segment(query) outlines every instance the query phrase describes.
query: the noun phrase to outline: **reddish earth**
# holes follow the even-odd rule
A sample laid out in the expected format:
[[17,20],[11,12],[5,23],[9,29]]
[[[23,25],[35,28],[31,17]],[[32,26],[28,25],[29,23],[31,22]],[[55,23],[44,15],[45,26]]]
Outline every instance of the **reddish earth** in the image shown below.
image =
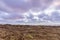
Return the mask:
[[5,25],[1,25],[0,23],[0,40],[60,40],[60,27],[58,26],[41,26],[37,25],[39,26],[35,26],[29,25],[31,26],[27,25],[7,25],[9,24]]

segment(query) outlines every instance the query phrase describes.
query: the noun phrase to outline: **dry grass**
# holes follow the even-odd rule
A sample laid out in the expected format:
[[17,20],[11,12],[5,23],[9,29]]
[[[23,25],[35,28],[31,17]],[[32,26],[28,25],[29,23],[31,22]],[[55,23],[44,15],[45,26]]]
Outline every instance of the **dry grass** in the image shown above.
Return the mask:
[[52,26],[53,27],[49,26],[33,26],[29,25],[31,26],[27,25],[22,26],[24,25],[0,25],[0,40],[60,40],[60,27],[56,27]]

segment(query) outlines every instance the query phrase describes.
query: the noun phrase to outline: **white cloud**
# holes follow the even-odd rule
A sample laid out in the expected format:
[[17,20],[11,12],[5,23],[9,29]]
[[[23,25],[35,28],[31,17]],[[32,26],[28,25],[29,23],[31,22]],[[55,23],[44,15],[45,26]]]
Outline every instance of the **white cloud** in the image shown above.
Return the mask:
[[23,13],[24,18],[25,17],[29,17],[30,15],[29,14],[31,13],[28,12],[27,12]]
[[43,13],[40,11],[36,12],[30,9],[29,11],[33,16],[37,16]]
[[[39,19],[38,15],[41,15],[42,13],[45,13],[46,15],[51,16],[52,12],[56,11],[60,13],[60,10],[56,10],[55,8],[56,8],[56,6],[57,4],[56,5],[53,4],[53,5],[52,4],[50,6],[48,6],[48,8],[43,11],[40,10],[35,10],[36,11],[32,10],[34,8],[34,6],[31,6],[33,1],[34,2],[34,0],[24,0],[25,2],[31,2],[31,5],[25,5],[25,4],[23,4],[24,5],[23,7],[21,6],[21,8],[19,7],[19,8],[11,7],[7,5],[5,2],[2,1],[2,0],[0,0],[0,8],[9,12],[2,11],[0,12],[0,20],[4,20],[5,21],[6,20],[7,22],[11,22],[12,21],[12,22],[16,22],[16,21],[24,21],[24,22],[29,22],[29,19],[27,17],[30,16],[30,14],[34,16],[31,19],[36,19],[38,21],[38,20],[41,20],[41,21],[47,21],[47,22],[51,22],[49,20],[45,20],[43,18]],[[18,17],[17,19],[9,19],[9,20],[8,19],[5,19],[7,17],[7,18],[10,18],[12,16],[12,18],[15,18],[15,16],[14,15],[18,14],[21,15],[25,17],[23,19]],[[33,7],[33,8],[29,8],[30,6]],[[37,5],[40,7],[40,4]],[[25,11],[25,9],[28,11],[24,12]],[[29,10],[27,9],[28,6]],[[46,4],[43,5],[46,6]],[[36,2],[37,0],[35,0]],[[33,5],[35,5],[34,3]],[[15,14],[13,14],[14,12]],[[32,22],[33,20],[31,20]],[[42,2],[43,3],[43,1]],[[21,12],[23,12],[21,13]],[[39,0],[38,1],[39,1]],[[59,3],[58,3],[59,4]],[[21,4],[22,5],[22,4]],[[42,7],[41,7],[42,8]],[[11,15],[10,15],[11,14]],[[16,17],[17,17],[17,16]]]
[[35,16],[32,18],[37,20],[35,21],[39,21],[39,17],[38,16]]

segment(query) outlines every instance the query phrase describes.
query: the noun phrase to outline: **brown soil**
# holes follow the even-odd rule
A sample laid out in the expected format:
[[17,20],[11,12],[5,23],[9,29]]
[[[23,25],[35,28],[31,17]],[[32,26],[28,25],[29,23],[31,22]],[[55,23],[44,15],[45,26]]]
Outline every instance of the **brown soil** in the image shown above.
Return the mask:
[[6,24],[8,25],[0,25],[0,40],[60,40],[60,27],[56,26],[38,26],[40,25],[36,26],[29,25],[31,26],[27,25],[10,25]]

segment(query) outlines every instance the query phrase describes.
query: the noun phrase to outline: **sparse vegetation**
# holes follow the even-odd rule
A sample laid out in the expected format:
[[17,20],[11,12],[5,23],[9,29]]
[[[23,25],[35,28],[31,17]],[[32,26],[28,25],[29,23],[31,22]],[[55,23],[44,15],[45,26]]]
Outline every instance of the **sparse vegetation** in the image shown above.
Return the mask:
[[42,25],[38,26],[40,25],[36,26],[29,25],[31,26],[27,25],[11,25],[5,24],[7,25],[0,25],[0,40],[60,40],[60,25],[59,27],[57,26],[40,26]]

